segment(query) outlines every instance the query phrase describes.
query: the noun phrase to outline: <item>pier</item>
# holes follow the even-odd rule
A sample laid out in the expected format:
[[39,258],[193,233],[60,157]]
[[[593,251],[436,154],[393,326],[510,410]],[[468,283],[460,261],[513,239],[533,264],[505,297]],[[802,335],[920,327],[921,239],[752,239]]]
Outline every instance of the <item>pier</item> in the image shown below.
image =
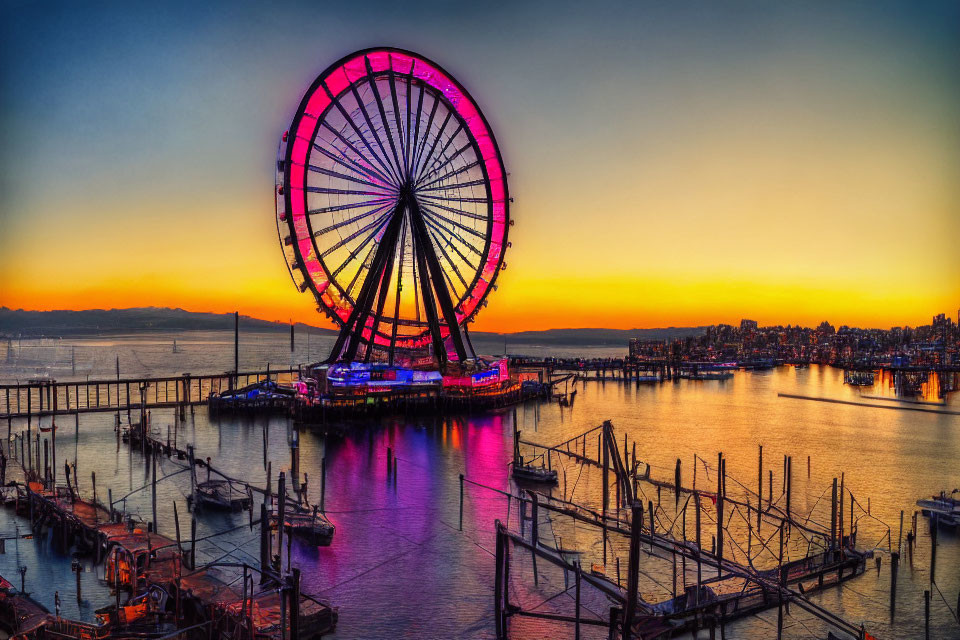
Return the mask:
[[210,394],[236,388],[269,379],[289,382],[299,376],[300,368],[268,369],[264,370],[194,375],[187,373],[177,376],[123,378],[119,377],[79,381],[36,380],[18,384],[0,384],[0,419],[55,416],[97,412],[129,412],[142,409],[175,408],[205,404]]

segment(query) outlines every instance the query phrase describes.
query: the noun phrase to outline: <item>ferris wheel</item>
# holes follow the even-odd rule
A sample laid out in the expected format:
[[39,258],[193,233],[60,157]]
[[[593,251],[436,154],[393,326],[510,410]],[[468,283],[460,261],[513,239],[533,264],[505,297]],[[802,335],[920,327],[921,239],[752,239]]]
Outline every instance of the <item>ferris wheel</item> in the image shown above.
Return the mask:
[[321,310],[341,328],[330,358],[334,361],[387,360],[391,365],[399,355],[414,358],[428,354],[441,363],[449,360],[466,361],[475,357],[466,328],[483,306],[503,267],[510,223],[506,172],[492,130],[470,94],[441,67],[416,53],[392,48],[357,51],[333,64],[314,81],[302,99],[289,129],[283,136],[277,158],[276,208],[279,237],[292,279],[301,292],[311,291]]

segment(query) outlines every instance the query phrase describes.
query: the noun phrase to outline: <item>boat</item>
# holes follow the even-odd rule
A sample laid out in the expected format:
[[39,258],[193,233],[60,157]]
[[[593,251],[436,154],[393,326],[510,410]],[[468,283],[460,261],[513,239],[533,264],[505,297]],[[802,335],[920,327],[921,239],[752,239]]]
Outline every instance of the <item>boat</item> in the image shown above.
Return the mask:
[[[335,532],[335,527],[326,516],[318,511],[318,507],[314,506],[311,512],[291,501],[285,504],[284,515],[284,529],[287,534],[298,538],[307,544],[315,546],[330,546]],[[275,501],[273,501],[270,512],[270,528],[276,528],[279,520]]]
[[930,498],[917,500],[916,505],[920,507],[923,515],[936,520],[940,526],[951,527],[960,527],[960,499],[953,497],[955,494],[960,493],[960,489],[955,489],[948,495],[945,491],[941,491],[939,495],[934,495]]
[[39,426],[39,430],[44,433],[48,433],[56,430],[57,428],[56,424],[55,423],[51,423],[51,425],[47,426]]
[[245,491],[236,488],[230,480],[209,480],[197,483],[194,492],[194,498],[196,505],[221,510],[238,511],[250,508],[252,501],[249,488]]
[[515,480],[519,482],[554,485],[558,484],[558,476],[556,470],[530,465],[524,465],[521,458],[521,464],[512,463],[512,475]]
[[510,464],[512,468],[511,474],[515,481],[536,484],[545,484],[554,485],[558,484],[558,475],[556,471],[551,468],[544,467],[542,464],[538,466],[526,463],[519,450],[520,432],[516,428],[516,422],[514,425],[514,458]]

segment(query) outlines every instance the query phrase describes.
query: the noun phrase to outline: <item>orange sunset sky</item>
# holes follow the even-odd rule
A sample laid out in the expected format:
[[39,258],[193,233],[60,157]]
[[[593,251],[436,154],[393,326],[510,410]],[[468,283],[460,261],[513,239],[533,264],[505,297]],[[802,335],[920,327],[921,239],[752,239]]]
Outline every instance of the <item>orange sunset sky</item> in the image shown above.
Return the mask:
[[240,6],[226,16],[184,6],[182,12],[139,7],[124,15],[65,6],[54,16],[33,5],[2,10],[0,241],[0,306],[41,310],[155,306],[226,312],[327,326],[309,294],[299,294],[290,281],[278,242],[273,205],[275,147],[307,86],[323,68],[346,53],[375,43],[406,47],[434,59],[460,80],[476,98],[499,138],[514,199],[508,265],[474,329],[496,331],[576,327],[622,328],[701,325],[752,318],[766,324],[918,325],[940,311],[955,317],[960,303],[960,66],[955,7],[931,5],[923,16],[888,8],[756,5],[750,10],[678,9],[635,3],[614,11],[590,12],[586,6],[514,7],[468,8],[406,16],[385,6],[373,23],[361,7],[339,6],[331,17],[304,12],[302,24],[286,25],[260,5]]

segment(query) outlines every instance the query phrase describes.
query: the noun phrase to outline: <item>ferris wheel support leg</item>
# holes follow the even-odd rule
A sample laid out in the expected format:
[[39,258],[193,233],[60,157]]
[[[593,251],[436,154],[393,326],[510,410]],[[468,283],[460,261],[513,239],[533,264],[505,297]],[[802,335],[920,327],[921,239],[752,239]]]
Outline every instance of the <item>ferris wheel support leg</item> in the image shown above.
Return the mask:
[[351,315],[341,329],[332,352],[334,359],[342,359],[351,360],[355,357],[366,319],[369,315],[373,302],[375,293],[380,283],[383,273],[387,256],[395,249],[397,233],[403,216],[402,203],[398,205],[377,249],[372,262],[370,271],[365,278],[359,295]]
[[[413,196],[410,200],[410,215],[414,234],[422,248],[422,255],[425,260],[430,271],[430,278],[446,324],[459,360],[464,361],[467,356],[463,338],[449,292],[445,283],[443,270],[428,236],[425,224],[416,199]],[[440,351],[446,352],[441,340]],[[437,338],[441,338],[438,331]]]

